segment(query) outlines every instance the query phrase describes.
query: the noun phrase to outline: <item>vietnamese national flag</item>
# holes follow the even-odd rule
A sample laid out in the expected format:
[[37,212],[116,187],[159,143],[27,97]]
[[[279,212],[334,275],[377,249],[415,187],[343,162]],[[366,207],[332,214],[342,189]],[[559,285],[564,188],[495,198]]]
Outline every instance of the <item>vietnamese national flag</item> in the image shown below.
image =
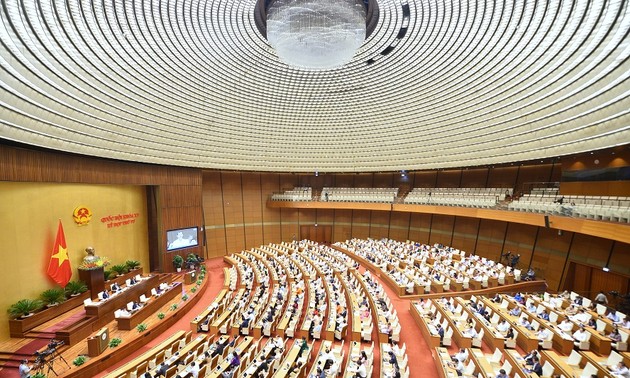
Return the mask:
[[59,223],[55,243],[52,251],[51,258],[47,272],[50,277],[61,286],[65,287],[70,280],[72,272],[68,255],[66,242],[62,224],[60,219]]

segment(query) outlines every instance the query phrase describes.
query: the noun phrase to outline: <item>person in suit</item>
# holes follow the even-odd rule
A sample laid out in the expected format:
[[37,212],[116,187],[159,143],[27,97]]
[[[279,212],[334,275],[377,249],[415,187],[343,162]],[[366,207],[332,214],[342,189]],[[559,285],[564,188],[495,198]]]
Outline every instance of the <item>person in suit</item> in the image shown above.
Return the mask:
[[533,365],[535,357],[537,360],[538,356],[538,352],[537,350],[533,350],[527,354],[524,358],[526,366],[527,365]]
[[437,331],[440,338],[440,344],[442,344],[444,336],[445,333],[443,328],[442,328],[441,324],[438,324],[437,327]]
[[168,370],[169,366],[170,365],[165,362],[162,362],[159,367],[157,372],[156,373],[155,377],[158,378],[164,376],[165,378],[166,374],[167,370]]
[[302,366],[302,363],[298,361],[289,368],[286,375],[290,377],[293,372],[299,372]]
[[499,372],[499,374],[497,374],[496,378],[509,378],[509,377],[504,369],[500,369]]
[[531,371],[535,373],[539,376],[542,376],[542,365],[541,365],[539,360],[538,357],[534,357],[536,358],[533,358],[533,364],[531,370]]

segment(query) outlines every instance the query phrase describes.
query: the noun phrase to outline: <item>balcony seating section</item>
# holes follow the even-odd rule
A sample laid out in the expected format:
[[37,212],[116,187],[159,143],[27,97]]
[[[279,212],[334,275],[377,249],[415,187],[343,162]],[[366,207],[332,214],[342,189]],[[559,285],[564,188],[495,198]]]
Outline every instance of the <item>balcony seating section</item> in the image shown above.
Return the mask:
[[273,193],[271,199],[274,201],[312,201],[312,188],[308,187],[296,187],[292,189],[285,191],[281,193]]
[[[563,196],[552,193],[531,192],[533,193],[523,195],[520,199],[509,204],[508,209],[516,211],[520,211],[560,215],[591,219],[626,223],[630,223],[630,197],[612,196]],[[563,203],[559,203],[561,198]]]
[[405,197],[404,204],[441,205],[452,206],[475,207],[487,208],[496,206],[501,200],[505,199],[506,195],[512,196],[513,192],[513,188],[415,188]]
[[360,202],[383,203],[393,203],[397,197],[399,189],[397,188],[361,188],[339,187],[324,187],[322,190],[321,201],[338,202]]

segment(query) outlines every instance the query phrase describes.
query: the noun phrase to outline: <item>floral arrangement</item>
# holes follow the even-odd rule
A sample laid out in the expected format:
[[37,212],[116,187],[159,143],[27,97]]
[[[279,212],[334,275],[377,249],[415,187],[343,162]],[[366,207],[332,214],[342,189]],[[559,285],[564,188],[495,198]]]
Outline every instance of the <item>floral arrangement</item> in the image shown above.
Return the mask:
[[86,261],[84,260],[78,267],[78,269],[85,270],[92,270],[96,269],[110,265],[110,260],[106,257],[98,257],[94,260],[90,261]]

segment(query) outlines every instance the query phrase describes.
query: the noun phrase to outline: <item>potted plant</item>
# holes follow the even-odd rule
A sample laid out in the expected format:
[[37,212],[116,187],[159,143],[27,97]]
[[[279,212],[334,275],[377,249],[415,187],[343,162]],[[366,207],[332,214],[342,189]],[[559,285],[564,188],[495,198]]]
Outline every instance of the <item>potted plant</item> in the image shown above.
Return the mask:
[[41,300],[23,299],[10,306],[8,310],[9,315],[13,318],[22,318],[30,316],[36,311],[43,307],[43,303]]
[[58,288],[54,288],[52,289],[48,289],[40,294],[40,298],[46,306],[51,307],[60,304],[66,300],[66,295],[64,289]]
[[114,273],[110,270],[105,270],[104,273],[104,279],[105,281],[109,281],[112,277]]
[[66,285],[65,290],[66,294],[72,296],[77,296],[84,292],[88,290],[87,286],[84,282],[80,281],[71,281]]
[[125,263],[126,266],[129,272],[136,269],[140,267],[140,262],[136,260],[128,260]]
[[126,274],[128,271],[127,266],[124,264],[119,264],[111,266],[111,270],[113,271],[119,276]]
[[180,272],[182,267],[184,263],[184,259],[179,255],[175,255],[173,258],[173,265],[177,272]]

